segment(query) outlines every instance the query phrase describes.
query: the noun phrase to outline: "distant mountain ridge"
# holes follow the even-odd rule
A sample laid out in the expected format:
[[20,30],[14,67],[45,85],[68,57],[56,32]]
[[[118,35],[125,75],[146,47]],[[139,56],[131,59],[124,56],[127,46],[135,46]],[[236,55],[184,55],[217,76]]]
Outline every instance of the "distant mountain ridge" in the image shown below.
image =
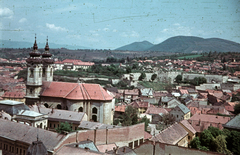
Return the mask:
[[[16,49],[21,48],[29,48],[33,47],[34,42],[30,43],[32,42],[18,41],[2,40],[0,40],[0,48],[12,48]],[[92,49],[87,47],[82,46],[66,45],[51,43],[49,43],[49,47],[53,49],[62,48],[73,49],[71,50],[80,49]],[[45,48],[46,43],[36,43],[38,44],[38,48]]]
[[[240,44],[235,42],[218,38],[210,38],[206,39],[198,37],[190,36],[177,36],[169,38],[161,43],[154,45],[148,48],[136,49],[133,48],[135,47],[130,45],[136,45],[133,43],[122,47],[126,47],[123,49],[125,50],[138,51],[155,51],[181,53],[190,53],[195,51],[202,52],[216,51],[219,52],[230,52],[228,51],[235,52],[240,52]],[[138,44],[141,44],[141,42],[138,42]],[[141,47],[141,45],[138,45],[138,47]],[[123,48],[121,47],[117,49],[121,49]],[[129,48],[127,50],[126,46],[127,47]]]
[[128,45],[126,45],[116,49],[117,50],[122,50],[137,51],[144,51],[152,47],[154,44],[151,43],[147,41],[143,41],[141,42],[135,42]]

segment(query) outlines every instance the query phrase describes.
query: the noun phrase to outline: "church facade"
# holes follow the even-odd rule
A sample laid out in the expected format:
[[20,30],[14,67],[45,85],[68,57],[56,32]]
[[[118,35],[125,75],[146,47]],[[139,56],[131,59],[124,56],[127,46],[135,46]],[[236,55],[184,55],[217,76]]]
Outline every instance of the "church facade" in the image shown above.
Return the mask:
[[26,96],[26,105],[32,105],[38,103],[43,103],[46,107],[51,108],[55,108],[69,110],[74,111],[85,112],[88,117],[88,121],[93,121],[102,123],[107,124],[112,124],[114,112],[115,100],[113,95],[98,84],[78,83],[59,82],[53,81],[54,59],[53,61],[52,56],[49,51],[48,40],[46,44],[44,53],[39,53],[38,49],[35,36],[35,42],[33,47],[33,51],[28,54],[30,55],[27,61],[27,73]]

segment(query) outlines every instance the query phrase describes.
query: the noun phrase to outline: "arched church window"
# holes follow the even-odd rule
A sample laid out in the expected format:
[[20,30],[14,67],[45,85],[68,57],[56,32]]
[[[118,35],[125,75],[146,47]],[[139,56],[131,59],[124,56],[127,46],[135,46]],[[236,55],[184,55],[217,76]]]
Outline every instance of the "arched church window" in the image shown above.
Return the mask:
[[29,77],[32,78],[34,77],[33,70],[34,69],[30,69],[30,73]]
[[43,68],[43,71],[42,76],[45,77],[45,68]]
[[92,113],[97,114],[97,108],[95,107],[93,108],[92,109]]
[[57,109],[62,109],[60,104],[58,104],[57,107]]
[[53,68],[51,68],[50,75],[51,76],[53,76]]
[[77,110],[80,112],[83,112],[83,107],[81,107]]
[[33,94],[33,88],[30,88],[30,94]]
[[41,77],[41,71],[43,70],[39,69],[39,77]]
[[92,120],[95,122],[97,122],[97,116],[96,115],[92,115]]

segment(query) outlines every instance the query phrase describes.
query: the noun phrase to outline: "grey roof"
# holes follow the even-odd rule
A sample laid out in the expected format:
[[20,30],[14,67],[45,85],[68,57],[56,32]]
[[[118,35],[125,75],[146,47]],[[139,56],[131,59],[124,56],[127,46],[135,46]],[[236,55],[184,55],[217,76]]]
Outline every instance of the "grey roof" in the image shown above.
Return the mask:
[[43,114],[47,114],[48,116],[48,120],[60,121],[64,121],[76,123],[80,123],[84,117],[84,115],[87,115],[83,112],[79,112],[66,110],[54,109],[48,108],[41,106],[34,105],[30,107],[32,111],[38,112]]
[[167,128],[158,134],[154,137],[153,136],[152,140],[162,142],[160,143],[165,143],[174,145],[178,143],[181,139],[185,137],[188,133],[181,125],[176,122],[176,123]]
[[179,104],[178,106],[183,113],[186,114],[191,111],[183,104]]
[[143,96],[153,96],[153,92],[152,88],[142,88],[144,89],[140,89],[142,97]]
[[29,144],[33,143],[32,142],[37,140],[37,134],[39,138],[39,140],[41,140],[48,150],[53,150],[62,140],[66,135],[64,135],[54,132],[43,129],[30,126],[23,124],[5,120],[4,119],[0,119],[0,137],[6,137],[9,139],[16,140]]
[[87,148],[88,148],[93,151],[99,152],[99,151],[93,142],[93,141],[88,140],[86,141],[82,141],[76,144],[76,146],[77,144],[79,148],[84,148],[82,149]]
[[100,129],[105,129],[108,128],[106,129],[118,127],[120,126],[110,125],[104,124],[97,122],[83,121],[82,121],[78,127],[80,128],[92,130],[90,129],[97,129],[95,128]]
[[34,111],[26,110],[20,110],[18,114],[17,115],[27,116],[34,117],[42,116],[45,115]]
[[22,110],[30,110],[28,106],[24,105],[24,104],[23,102],[19,102],[19,104],[0,104],[0,110],[2,110],[11,115],[11,116],[16,115]]
[[240,114],[237,115],[225,124],[222,126],[227,128],[238,129],[239,131],[240,127]]
[[48,154],[47,150],[45,146],[42,142],[43,141],[36,141],[32,142],[32,144],[28,147],[27,154],[28,155],[28,154],[31,155],[36,155],[38,154],[41,155],[39,154],[44,155],[48,155]]
[[4,100],[0,101],[0,106],[1,104],[6,105],[14,105],[23,104],[25,103],[21,102],[10,100]]
[[168,102],[173,99],[175,98],[173,97],[171,97],[165,96],[161,98],[161,102]]
[[125,146],[118,148],[118,147],[113,150],[107,151],[106,154],[111,154],[116,155],[114,154],[119,155],[138,155],[134,152],[135,151],[130,148],[126,146]]

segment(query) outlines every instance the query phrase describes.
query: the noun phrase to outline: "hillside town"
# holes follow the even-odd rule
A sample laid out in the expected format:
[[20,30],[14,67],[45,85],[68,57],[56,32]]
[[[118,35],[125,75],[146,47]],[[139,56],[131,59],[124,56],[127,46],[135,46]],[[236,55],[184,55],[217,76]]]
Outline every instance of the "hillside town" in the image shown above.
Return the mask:
[[[216,59],[212,61],[199,61],[195,59],[164,59],[154,60],[146,58],[126,60],[120,63],[107,62],[98,64],[91,62],[86,62],[76,59],[67,59],[60,61],[52,55],[47,41],[43,53],[39,52],[35,37],[35,42],[27,57],[23,59],[12,60],[1,58],[0,77],[1,94],[0,107],[0,150],[3,155],[18,154],[16,155],[41,154],[55,155],[68,154],[124,154],[128,155],[189,154],[213,155],[218,154],[239,154],[240,150],[240,83],[240,62],[238,57],[232,57],[226,60]],[[100,69],[106,73],[109,68],[114,68],[119,71],[112,77],[106,75],[99,77],[89,72],[96,67],[100,74]],[[66,72],[82,74],[76,77],[70,77]]]

